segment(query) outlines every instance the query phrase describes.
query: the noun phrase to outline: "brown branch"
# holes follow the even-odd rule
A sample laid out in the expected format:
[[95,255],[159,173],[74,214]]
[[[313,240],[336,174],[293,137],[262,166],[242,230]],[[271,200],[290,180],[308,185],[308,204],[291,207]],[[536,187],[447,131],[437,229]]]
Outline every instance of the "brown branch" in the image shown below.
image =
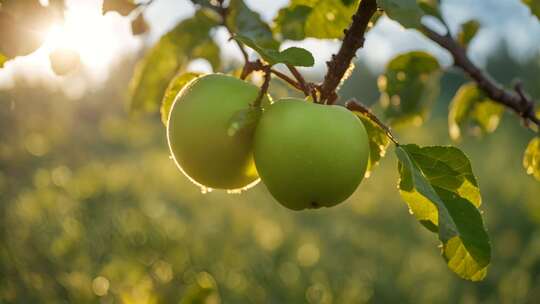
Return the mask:
[[516,86],[514,91],[504,89],[504,87],[482,71],[470,60],[465,49],[450,35],[441,35],[426,26],[422,26],[422,31],[427,37],[442,47],[449,51],[452,56],[454,61],[454,65],[460,68],[475,81],[478,87],[492,100],[503,105],[512,110],[524,119],[525,123],[532,122],[540,127],[540,119],[536,116],[535,109],[535,103],[523,90],[520,83]]
[[[245,79],[248,75],[255,71],[265,71],[268,67],[260,59],[255,61],[248,61],[244,66],[242,72],[241,79]],[[274,74],[278,77],[286,82],[298,90],[303,91],[303,90],[299,83],[285,74],[277,70],[270,68],[270,73]]]
[[325,102],[329,104],[333,104],[337,98],[336,90],[349,67],[353,58],[355,57],[357,50],[363,46],[365,40],[364,35],[370,20],[377,10],[377,5],[376,0],[362,0],[357,11],[353,16],[352,23],[349,28],[344,31],[345,35],[341,46],[337,54],[333,55],[331,61],[327,62],[328,70],[323,82],[319,88],[321,95],[321,102]]
[[304,78],[298,70],[293,66],[289,64],[286,64],[287,67],[293,76],[294,76],[298,83],[301,91],[303,91],[306,96],[310,96],[310,92],[307,84]]
[[271,73],[275,74],[276,76],[285,81],[296,89],[302,91],[303,91],[303,89],[299,83],[285,74],[280,72],[280,71],[273,69],[271,69]]
[[369,108],[360,102],[355,99],[351,99],[345,103],[345,107],[350,110],[362,113],[384,130],[386,135],[395,145],[399,145],[398,141],[393,134],[390,128],[386,125],[374,114],[373,114]]

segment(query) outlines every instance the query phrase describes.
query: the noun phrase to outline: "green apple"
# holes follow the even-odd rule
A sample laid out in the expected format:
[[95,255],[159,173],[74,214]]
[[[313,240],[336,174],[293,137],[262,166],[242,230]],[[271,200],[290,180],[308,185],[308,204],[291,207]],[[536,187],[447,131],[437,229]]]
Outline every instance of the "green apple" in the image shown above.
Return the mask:
[[220,74],[210,74],[194,79],[179,92],[171,109],[167,126],[167,134],[170,150],[175,161],[182,172],[193,182],[203,188],[210,188],[232,190],[237,190],[248,188],[257,183],[259,179],[253,159],[253,137],[255,129],[255,123],[250,127],[243,128],[233,135],[229,132],[232,119],[241,111],[249,109],[259,94],[259,88],[254,85],[231,76]]
[[265,111],[257,127],[255,137],[254,156],[257,169],[261,179],[275,199],[285,207],[295,210],[333,206],[342,202],[352,194],[363,179],[369,158],[369,145],[366,131],[361,121],[345,107],[316,104],[296,99],[284,99],[276,102]]
[[56,75],[63,76],[68,74],[76,70],[80,65],[80,57],[79,53],[75,50],[68,48],[58,48],[54,50],[49,54],[49,58],[51,65],[52,69]]

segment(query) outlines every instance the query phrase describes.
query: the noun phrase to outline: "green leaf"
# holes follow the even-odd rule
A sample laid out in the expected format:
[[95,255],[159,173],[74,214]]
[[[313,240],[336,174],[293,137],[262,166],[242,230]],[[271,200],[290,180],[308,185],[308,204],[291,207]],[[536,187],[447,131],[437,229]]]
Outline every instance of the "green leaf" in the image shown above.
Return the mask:
[[522,0],[522,2],[530,8],[532,15],[533,13],[536,17],[540,18],[540,1],[538,0]]
[[310,67],[314,65],[314,58],[312,54],[307,50],[302,48],[295,47],[291,47],[281,51],[276,50],[272,49],[268,49],[260,46],[251,39],[247,37],[241,35],[237,35],[232,38],[238,41],[256,51],[261,57],[263,59],[270,64],[273,65],[281,63],[297,66]]
[[200,73],[195,73],[189,72],[187,73],[180,73],[173,78],[171,82],[170,82],[162,100],[160,112],[161,112],[161,120],[166,127],[168,122],[170,111],[178,93],[192,80],[200,76]]
[[480,24],[477,20],[470,20],[462,24],[459,32],[457,38],[458,43],[464,47],[465,48],[467,48],[470,43],[474,38],[479,30],[481,25]]
[[3,68],[5,62],[9,61],[8,60],[7,56],[3,55],[4,54],[0,54],[0,68]]
[[523,160],[523,165],[526,170],[527,174],[534,176],[540,182],[540,137],[536,137],[531,140],[526,149]]
[[312,7],[312,12],[307,18],[305,26],[306,36],[321,39],[341,39],[344,35],[344,30],[351,24],[351,19],[357,8],[359,1],[355,1],[354,5],[349,5],[347,6],[337,0],[322,0]]
[[390,143],[391,142],[384,129],[383,129],[366,114],[358,111],[352,111],[362,122],[367,132],[369,140],[370,152],[369,160],[368,165],[366,172],[366,177],[370,176],[373,169],[379,162],[381,158],[385,156],[386,151]]
[[469,161],[462,151],[454,147],[419,147],[415,145],[404,145],[396,148],[400,178],[399,185],[400,194],[409,207],[410,211],[427,229],[438,234],[439,239],[442,243],[442,254],[451,270],[464,279],[475,281],[482,280],[486,275],[491,258],[491,248],[489,239],[482,220],[481,213],[478,209],[481,203],[480,192]]
[[252,106],[248,108],[238,111],[231,119],[227,132],[228,136],[235,136],[239,132],[247,129],[254,130],[256,126],[262,115],[262,107],[256,107]]
[[338,39],[343,37],[343,31],[348,27],[351,22],[351,18],[358,6],[359,0],[353,0],[346,1],[334,0],[292,0],[290,6],[281,9],[274,21],[274,30],[281,35],[283,39],[296,40],[302,40],[308,37],[323,39]]
[[425,14],[433,16],[437,18],[442,21],[443,19],[440,9],[440,5],[439,0],[417,0],[417,2],[419,6]]
[[295,40],[302,40],[306,38],[305,28],[305,24],[308,17],[312,12],[312,8],[308,6],[302,5],[295,5],[293,6],[287,7],[280,10],[274,22],[274,31],[281,34],[284,39]]
[[377,0],[377,3],[380,8],[384,10],[388,17],[398,22],[406,28],[419,28],[421,25],[421,19],[425,12],[421,9],[416,0]]
[[487,98],[481,90],[477,87],[475,83],[469,83],[461,86],[450,104],[450,109],[448,119],[450,136],[453,140],[457,140],[461,137],[462,129],[466,127],[478,133],[483,134],[491,133],[497,128],[504,111],[504,107]]
[[440,66],[436,58],[427,53],[419,51],[412,52],[400,55],[390,61],[386,68],[385,73],[379,77],[378,85],[381,92],[380,103],[384,111],[385,115],[393,125],[398,125],[412,122],[416,124],[421,124],[429,114],[432,103],[437,99],[439,92],[439,83],[441,72]]
[[229,10],[226,22],[232,30],[234,34],[243,36],[253,40],[258,45],[266,49],[279,49],[279,42],[274,39],[272,32],[268,24],[262,20],[259,14],[253,11],[245,4],[243,0],[231,0],[228,10]]
[[177,73],[181,73],[192,59],[201,58],[207,59],[212,65],[214,69],[218,68],[220,63],[218,47],[210,36],[210,30],[219,24],[219,20],[215,19],[212,15],[203,10],[198,10],[194,17],[182,21],[169,32],[163,36],[138,64],[131,82],[130,92],[131,96],[131,110],[136,111],[146,111],[150,112],[157,111],[166,89],[170,81]]

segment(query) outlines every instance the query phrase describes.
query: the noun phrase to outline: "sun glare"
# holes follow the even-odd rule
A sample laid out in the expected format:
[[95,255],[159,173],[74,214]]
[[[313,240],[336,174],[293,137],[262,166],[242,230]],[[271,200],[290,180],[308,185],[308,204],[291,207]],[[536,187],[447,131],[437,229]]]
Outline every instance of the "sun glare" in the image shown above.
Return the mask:
[[119,38],[120,34],[125,34],[126,30],[118,16],[103,16],[100,11],[99,7],[89,7],[86,5],[71,5],[65,12],[65,20],[61,23],[52,25],[48,31],[45,40],[44,47],[48,53],[56,49],[60,48],[73,50],[79,53],[82,65],[92,72],[103,72],[119,54],[125,47]]

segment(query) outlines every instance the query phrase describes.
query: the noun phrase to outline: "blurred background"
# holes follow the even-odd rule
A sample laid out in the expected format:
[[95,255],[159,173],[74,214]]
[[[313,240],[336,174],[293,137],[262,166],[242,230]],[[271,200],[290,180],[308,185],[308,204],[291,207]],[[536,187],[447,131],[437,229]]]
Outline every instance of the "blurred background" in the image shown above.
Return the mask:
[[[157,0],[144,12],[152,31],[143,37],[133,37],[129,21],[115,13],[101,14],[101,1],[70,0],[66,14],[66,29],[52,28],[44,45],[32,55],[8,61],[0,72],[0,303],[536,303],[540,297],[540,185],[522,168],[522,154],[531,136],[514,115],[506,113],[497,132],[481,138],[471,134],[457,144],[470,158],[483,195],[483,210],[493,249],[493,258],[486,280],[477,284],[461,280],[448,270],[439,252],[437,239],[416,222],[397,192],[397,164],[392,147],[372,174],[348,201],[331,209],[294,212],[279,206],[261,184],[240,196],[217,191],[204,194],[178,171],[169,157],[164,128],[157,115],[132,116],[126,108],[127,90],[135,63],[144,49],[180,20],[194,13],[189,0]],[[468,1],[443,1],[445,15],[452,28],[471,17],[478,17],[484,26],[469,51],[474,60],[507,86],[519,77],[533,97],[540,98],[540,24],[518,0],[496,0]],[[369,104],[378,102],[377,77],[391,57],[406,50],[421,49],[433,51],[445,65],[450,63],[450,56],[412,31],[407,31],[385,18],[368,34],[366,48],[359,53],[357,68],[340,93],[344,98],[353,96]],[[422,145],[451,144],[447,124],[448,105],[458,87],[466,81],[458,70],[449,69],[442,79],[442,91],[430,118],[423,126],[396,130],[401,142],[413,142]],[[52,46],[65,43],[61,36],[72,32],[71,46],[80,52],[81,66],[77,72],[59,77],[52,72],[47,56]],[[304,72],[314,79],[322,79],[325,61],[336,48],[336,41],[306,40],[298,44],[314,52],[318,66]],[[289,1],[251,1],[245,1],[268,21]],[[234,65],[240,57],[225,33],[216,32],[224,60]],[[277,81],[270,91],[275,98],[292,94]],[[210,71],[210,64],[200,59],[189,67],[196,71]]]

